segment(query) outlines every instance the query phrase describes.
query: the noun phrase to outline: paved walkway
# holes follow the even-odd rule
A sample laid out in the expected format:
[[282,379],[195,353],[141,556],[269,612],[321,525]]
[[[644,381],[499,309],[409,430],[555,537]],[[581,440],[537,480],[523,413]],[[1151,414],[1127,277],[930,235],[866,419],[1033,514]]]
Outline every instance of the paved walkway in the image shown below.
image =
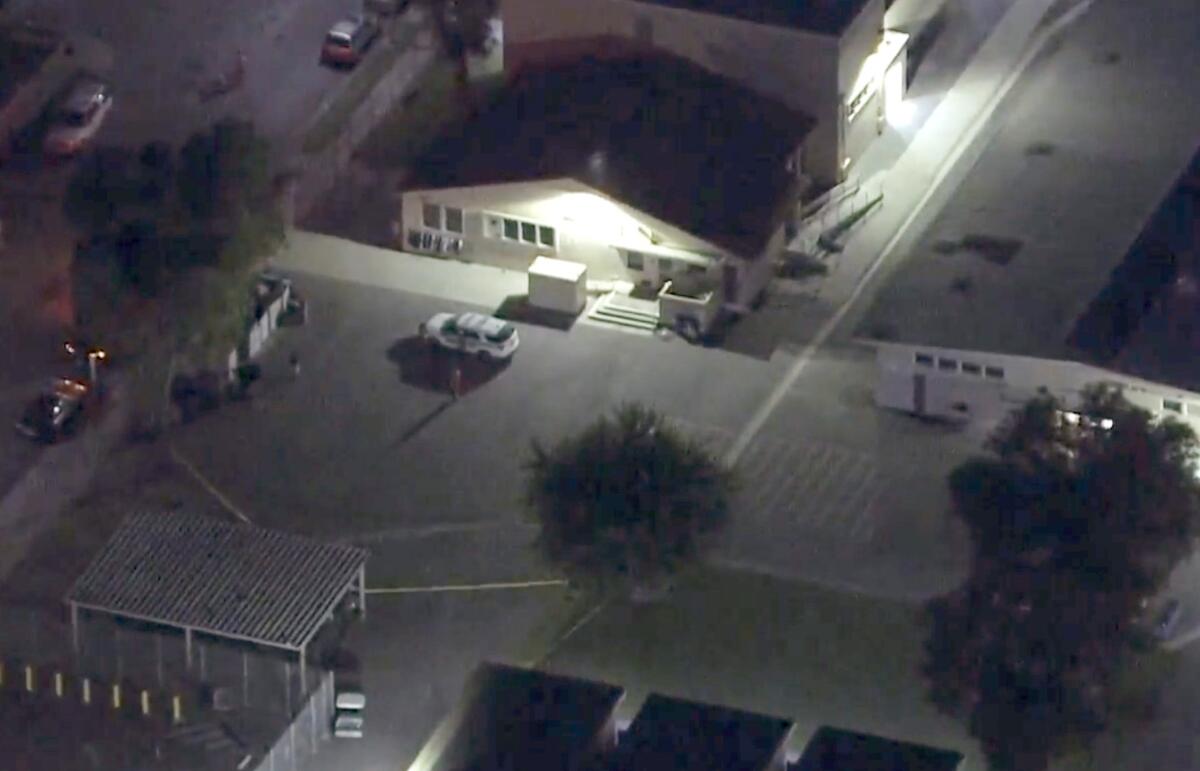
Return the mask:
[[301,231],[291,231],[288,236],[288,244],[273,260],[274,265],[286,271],[299,271],[372,286],[389,288],[495,309],[511,296],[525,296],[529,285],[525,273],[485,265],[426,257],[365,245],[335,237]]
[[735,463],[835,331],[840,331],[843,322],[880,268],[898,251],[897,247],[950,173],[959,163],[968,162],[967,153],[982,151],[978,140],[999,104],[1049,38],[1054,29],[1039,29],[1055,0],[1016,0],[900,159],[889,172],[865,183],[867,197],[883,196],[882,206],[847,235],[842,253],[830,261],[830,272],[819,288],[819,304],[831,310],[770,396],[765,400],[731,446],[726,458]]

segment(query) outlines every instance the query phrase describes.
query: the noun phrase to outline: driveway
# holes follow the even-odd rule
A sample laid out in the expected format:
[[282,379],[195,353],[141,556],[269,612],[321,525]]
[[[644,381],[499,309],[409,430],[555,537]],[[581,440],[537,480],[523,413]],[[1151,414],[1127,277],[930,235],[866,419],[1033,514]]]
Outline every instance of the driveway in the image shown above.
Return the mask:
[[[272,140],[282,140],[306,124],[324,98],[333,93],[349,74],[318,65],[319,46],[329,25],[358,6],[341,0],[247,0],[234,5],[218,0],[160,0],[148,3],[122,0],[100,4],[83,0],[10,0],[6,12],[13,18],[33,18],[72,35],[93,36],[112,48],[113,56],[112,79],[117,100],[100,140],[135,147],[158,138],[178,144],[200,127],[227,114],[249,118]],[[231,69],[239,49],[247,54],[246,82],[239,90],[203,104],[195,92],[199,82]]]

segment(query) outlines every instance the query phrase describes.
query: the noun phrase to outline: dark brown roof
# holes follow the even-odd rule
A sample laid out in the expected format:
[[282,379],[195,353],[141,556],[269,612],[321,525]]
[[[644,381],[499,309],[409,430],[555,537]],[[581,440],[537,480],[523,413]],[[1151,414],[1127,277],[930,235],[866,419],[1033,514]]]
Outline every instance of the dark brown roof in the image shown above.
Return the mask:
[[736,18],[768,25],[790,27],[825,34],[836,35],[845,30],[869,0],[638,0],[641,2]]
[[624,695],[624,689],[607,684],[486,662],[471,677],[457,706],[427,742],[413,765],[436,771],[575,771],[592,766],[602,733]]
[[449,187],[567,177],[576,179],[624,203],[747,258],[759,255],[797,193],[795,179],[784,165],[813,125],[810,118],[675,57],[655,55],[603,61],[593,59],[523,70],[491,107],[439,138],[417,165],[415,187]]
[[658,771],[665,768],[674,771],[763,771],[770,767],[792,728],[792,721],[718,706],[691,702],[653,694],[645,702],[621,740],[620,761],[614,766],[624,771]]
[[962,755],[954,751],[888,739],[877,736],[822,726],[808,743],[798,763],[791,767],[795,771],[956,771],[962,760]]

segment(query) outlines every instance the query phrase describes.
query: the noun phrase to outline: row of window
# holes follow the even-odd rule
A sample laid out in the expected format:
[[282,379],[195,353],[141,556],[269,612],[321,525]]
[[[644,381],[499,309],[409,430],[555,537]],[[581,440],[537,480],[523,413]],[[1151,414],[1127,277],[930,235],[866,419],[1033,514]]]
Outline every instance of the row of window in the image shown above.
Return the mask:
[[495,215],[487,215],[487,227],[484,233],[492,238],[548,248],[555,249],[557,244],[557,234],[553,227],[523,220]]
[[1181,415],[1187,415],[1200,416],[1200,404],[1196,403],[1184,402],[1179,400],[1165,399],[1162,400],[1162,407],[1164,411],[1175,413]]
[[425,227],[460,234],[464,234],[464,211],[460,208],[428,203],[423,203],[422,222]]
[[[684,260],[679,260],[655,255],[654,258],[656,262],[659,275],[674,276],[685,272],[697,274],[706,272],[706,268],[702,265]],[[642,271],[646,269],[646,255],[641,252],[630,250],[622,250],[626,266],[631,270]]]
[[936,367],[939,371],[948,372],[960,372],[964,374],[992,379],[1002,379],[1006,376],[1003,368],[994,366],[986,366],[966,361],[960,362],[956,359],[944,357],[935,357],[929,354],[915,353],[914,360],[918,366],[930,368]]

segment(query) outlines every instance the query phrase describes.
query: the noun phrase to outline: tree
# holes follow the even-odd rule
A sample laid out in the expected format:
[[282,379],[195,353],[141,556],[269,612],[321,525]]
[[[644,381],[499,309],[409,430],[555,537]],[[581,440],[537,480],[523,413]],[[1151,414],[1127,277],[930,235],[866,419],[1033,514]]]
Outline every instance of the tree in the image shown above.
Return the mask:
[[480,55],[488,53],[490,45],[494,44],[492,37],[491,23],[498,13],[498,0],[433,0],[433,11],[435,22],[451,56],[461,61],[469,54]]
[[971,572],[963,587],[928,604],[930,627],[925,668],[932,701],[945,712],[965,719],[995,768],[1007,771],[1040,771],[1057,755],[1092,738],[1108,725],[1120,698],[1116,685],[1143,648],[1146,635],[1139,618],[1147,597],[1162,589],[1171,571],[1192,550],[1200,524],[1200,488],[1194,476],[1198,441],[1190,428],[1174,420],[1157,421],[1109,387],[1092,387],[1085,392],[1079,412],[1069,412],[1059,400],[1043,395],[1014,412],[989,440],[990,457],[972,459],[954,471],[949,480],[954,511],[967,525],[974,546]]
[[137,154],[103,151],[81,167],[68,196],[68,211],[88,235],[77,250],[73,281],[78,324],[90,339],[101,341],[124,361],[133,361],[131,391],[140,418],[151,427],[159,426],[169,404],[166,399],[172,377],[181,367],[220,367],[247,329],[253,271],[282,241],[285,231],[271,182],[267,144],[246,121],[222,121],[188,139],[177,158],[167,144],[150,142]]
[[577,582],[601,591],[623,587],[638,590],[660,584],[696,558],[708,537],[722,528],[727,521],[732,483],[731,476],[704,446],[682,434],[658,414],[645,407],[630,404],[617,409],[611,417],[605,415],[577,435],[566,438],[548,450],[535,441],[528,469],[527,501],[540,528],[539,544],[546,557]]
[[180,199],[191,216],[208,222],[235,217],[249,211],[259,211],[268,207],[273,195],[270,168],[269,147],[265,139],[258,134],[250,122],[232,119],[217,122],[208,132],[200,132],[190,137],[181,149],[176,180]]

